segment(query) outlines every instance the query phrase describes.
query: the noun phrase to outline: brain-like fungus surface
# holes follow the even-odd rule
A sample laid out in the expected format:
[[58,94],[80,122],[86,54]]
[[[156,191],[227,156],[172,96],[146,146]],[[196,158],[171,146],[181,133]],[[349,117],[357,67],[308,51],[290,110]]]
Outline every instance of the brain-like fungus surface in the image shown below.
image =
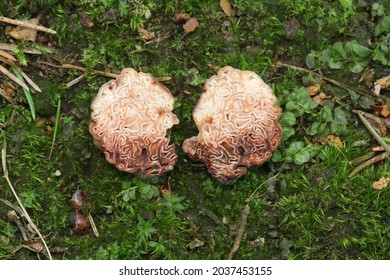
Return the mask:
[[143,178],[159,176],[173,168],[177,160],[174,144],[170,144],[169,129],[180,122],[172,112],[174,105],[174,98],[168,89],[155,80],[152,75],[136,71],[130,68],[125,68],[117,78],[102,85],[91,105],[91,118],[89,130],[94,139],[94,143],[103,151],[108,162],[115,165],[119,170],[135,174]]
[[260,166],[272,157],[272,152],[276,150],[281,140],[282,130],[278,120],[282,112],[281,108],[276,105],[277,99],[272,90],[256,73],[249,71],[243,71],[227,66],[219,70],[218,74],[206,81],[203,92],[192,114],[196,125],[199,131],[198,135],[184,141],[183,150],[192,160],[203,162],[207,167],[211,175],[224,184],[232,184],[241,176],[247,172],[247,168]]

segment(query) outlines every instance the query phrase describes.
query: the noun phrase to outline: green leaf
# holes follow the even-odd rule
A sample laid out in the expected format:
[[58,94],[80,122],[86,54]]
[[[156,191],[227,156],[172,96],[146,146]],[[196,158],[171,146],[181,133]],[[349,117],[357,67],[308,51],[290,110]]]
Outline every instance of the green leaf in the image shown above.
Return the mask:
[[369,62],[367,59],[366,61],[360,60],[354,60],[349,63],[348,64],[348,69],[353,73],[359,73],[366,67]]
[[280,150],[276,150],[272,155],[271,161],[274,162],[282,162],[284,158]]
[[309,161],[310,159],[310,152],[306,150],[302,150],[294,156],[294,163],[298,165],[301,165]]
[[344,111],[340,107],[336,107],[334,110],[334,122],[341,124],[347,124],[347,117]]
[[313,69],[315,66],[315,54],[313,52],[309,53],[306,57],[306,61],[305,59],[306,65],[309,69]]
[[340,69],[342,67],[343,63],[343,61],[339,59],[337,59],[332,57],[328,62],[329,67],[332,69]]
[[347,58],[347,54],[342,42],[336,42],[331,48],[333,55],[337,57],[337,56],[345,59]]
[[318,121],[314,122],[313,122],[311,126],[308,128],[307,132],[308,134],[313,136],[317,134],[319,130],[320,124],[322,124]]
[[390,16],[387,16],[382,19],[382,20],[375,28],[375,36],[378,36],[383,33],[387,33],[390,32]]
[[282,127],[282,140],[284,141],[286,140],[295,134],[295,132],[294,128],[290,127]]
[[372,50],[360,44],[355,40],[354,40],[347,43],[346,42],[345,48],[348,54],[354,57],[357,56],[361,58],[365,58],[369,57],[372,53]]
[[290,112],[286,111],[288,112],[283,112],[279,120],[279,124],[283,127],[288,127],[294,125],[296,122],[296,118],[292,112]]
[[325,122],[331,122],[333,119],[333,115],[332,110],[328,107],[323,107],[320,112],[320,116],[322,121]]

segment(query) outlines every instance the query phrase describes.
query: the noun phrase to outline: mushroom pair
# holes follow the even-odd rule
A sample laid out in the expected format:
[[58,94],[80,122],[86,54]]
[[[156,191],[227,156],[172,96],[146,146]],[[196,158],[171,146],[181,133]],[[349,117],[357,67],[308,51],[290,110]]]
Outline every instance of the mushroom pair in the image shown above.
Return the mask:
[[[232,184],[241,176],[247,172],[247,168],[260,166],[269,159],[280,143],[282,129],[278,122],[282,109],[276,105],[277,100],[272,90],[255,72],[243,71],[227,66],[218,71],[218,74],[206,81],[203,92],[193,111],[193,117],[200,134],[184,141],[182,149],[192,160],[203,162],[212,176],[224,184]],[[107,161],[115,166],[120,170],[132,173],[144,178],[159,176],[173,169],[177,161],[174,144],[170,144],[169,129],[180,122],[173,113],[174,99],[168,89],[159,83],[150,74],[140,73],[126,67],[116,79],[108,82],[101,87],[91,106],[91,120],[89,129],[94,138],[94,142],[104,153]]]

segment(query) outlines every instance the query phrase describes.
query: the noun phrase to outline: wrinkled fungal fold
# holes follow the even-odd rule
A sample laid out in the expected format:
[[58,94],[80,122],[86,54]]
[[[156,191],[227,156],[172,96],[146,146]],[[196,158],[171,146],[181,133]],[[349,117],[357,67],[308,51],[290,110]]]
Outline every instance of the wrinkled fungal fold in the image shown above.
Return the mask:
[[94,139],[94,143],[104,152],[105,157],[108,162],[115,165],[119,170],[135,174],[144,178],[159,176],[173,169],[177,159],[174,144],[170,144],[169,129],[180,122],[172,112],[174,105],[174,98],[168,89],[155,80],[152,75],[136,71],[130,68],[125,68],[117,78],[102,85],[91,105],[91,118],[89,130]]
[[282,130],[278,120],[282,112],[281,108],[277,106],[277,99],[272,90],[256,73],[249,71],[243,71],[227,66],[219,70],[218,74],[206,81],[203,92],[193,111],[193,118],[199,131],[198,135],[185,140],[182,147],[184,152],[193,160],[203,162],[212,176],[224,184],[232,184],[241,176],[246,173],[248,168],[260,166],[272,157],[272,152],[276,150],[281,140]]

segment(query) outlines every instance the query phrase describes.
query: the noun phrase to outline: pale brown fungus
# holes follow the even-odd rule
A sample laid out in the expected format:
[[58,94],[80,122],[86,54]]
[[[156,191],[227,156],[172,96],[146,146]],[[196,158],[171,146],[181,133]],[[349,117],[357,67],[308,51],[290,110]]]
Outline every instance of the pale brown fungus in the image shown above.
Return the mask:
[[206,81],[203,92],[192,114],[196,125],[199,131],[198,135],[184,141],[183,150],[192,160],[203,162],[207,167],[211,175],[224,184],[232,184],[241,176],[247,172],[247,168],[260,166],[272,157],[272,152],[276,150],[281,140],[282,130],[278,120],[282,112],[281,108],[277,106],[277,99],[272,90],[256,73],[249,71],[243,71],[227,66],[219,70],[218,74]]
[[102,85],[97,95],[91,105],[91,118],[89,130],[93,136],[95,144],[103,151],[108,162],[115,165],[119,170],[135,174],[143,178],[159,176],[168,171],[172,170],[177,160],[174,144],[170,144],[169,129],[180,122],[172,112],[174,105],[174,98],[168,89],[155,80],[152,75],[136,71],[130,68],[125,68],[117,78]]

